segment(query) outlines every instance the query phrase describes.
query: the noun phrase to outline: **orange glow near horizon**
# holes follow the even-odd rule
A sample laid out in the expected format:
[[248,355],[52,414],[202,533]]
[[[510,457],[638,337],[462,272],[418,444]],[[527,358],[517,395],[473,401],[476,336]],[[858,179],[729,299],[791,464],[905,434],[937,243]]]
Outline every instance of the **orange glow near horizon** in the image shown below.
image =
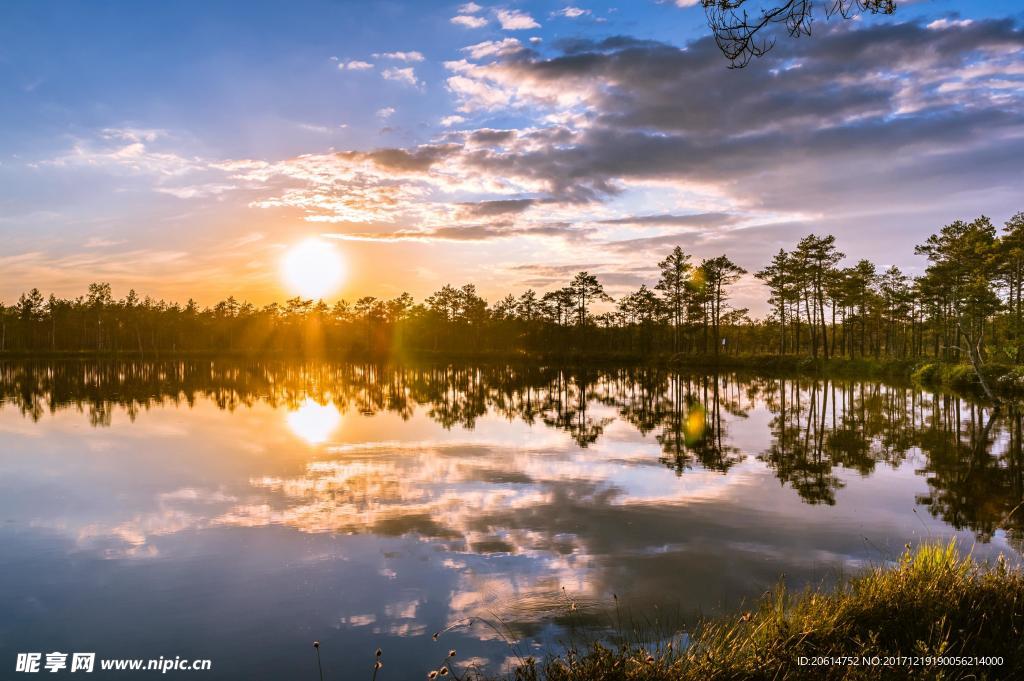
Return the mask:
[[333,245],[321,239],[310,238],[295,245],[287,251],[281,263],[281,273],[287,288],[305,298],[319,299],[337,291],[345,276],[345,264]]

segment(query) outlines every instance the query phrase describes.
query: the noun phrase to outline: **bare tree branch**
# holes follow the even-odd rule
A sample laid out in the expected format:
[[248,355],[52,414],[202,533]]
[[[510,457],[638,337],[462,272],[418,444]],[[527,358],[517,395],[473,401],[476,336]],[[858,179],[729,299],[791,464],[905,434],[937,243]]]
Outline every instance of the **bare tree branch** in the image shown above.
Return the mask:
[[[700,0],[719,48],[730,62],[730,68],[743,68],[754,58],[762,56],[775,45],[774,37],[761,35],[764,29],[778,25],[784,26],[791,37],[810,35],[817,0],[776,0],[771,4],[759,6],[756,12],[749,12],[746,6],[758,3],[747,0]],[[896,0],[822,0],[826,3],[825,14],[827,18],[838,15],[846,20],[860,13],[881,14],[891,14],[895,12]]]

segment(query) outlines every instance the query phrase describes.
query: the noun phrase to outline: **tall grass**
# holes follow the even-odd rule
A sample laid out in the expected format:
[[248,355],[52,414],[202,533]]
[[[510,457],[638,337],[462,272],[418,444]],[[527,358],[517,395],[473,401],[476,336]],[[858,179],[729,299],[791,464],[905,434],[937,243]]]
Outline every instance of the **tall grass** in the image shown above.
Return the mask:
[[[635,681],[848,679],[1024,679],[1024,575],[1001,559],[994,564],[979,564],[951,543],[908,549],[894,565],[874,568],[828,591],[812,589],[791,593],[781,587],[763,598],[751,613],[703,623],[691,640],[671,638],[645,645],[622,640],[616,644],[593,643],[583,649],[573,645],[544,660],[524,660],[511,674],[516,681]],[[927,659],[936,658],[1002,657],[1001,664],[938,664]],[[812,665],[816,659],[847,659],[847,664]],[[898,664],[884,664],[900,657],[910,659]]]

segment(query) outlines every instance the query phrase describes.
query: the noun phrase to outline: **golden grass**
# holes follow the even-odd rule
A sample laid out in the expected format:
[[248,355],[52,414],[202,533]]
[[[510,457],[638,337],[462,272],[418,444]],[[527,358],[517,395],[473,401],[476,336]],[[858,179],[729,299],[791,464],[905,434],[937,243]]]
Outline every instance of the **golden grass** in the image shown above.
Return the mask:
[[[700,627],[691,642],[672,637],[652,644],[623,643],[612,646],[596,642],[580,650],[573,646],[544,660],[525,659],[511,674],[516,681],[633,681],[855,679],[1024,679],[1024,576],[1019,569],[1010,568],[1002,558],[994,564],[979,564],[951,543],[908,549],[895,565],[873,568],[829,591],[810,589],[792,594],[781,587],[762,599],[754,610],[738,617],[708,621]],[[929,658],[964,658],[1002,657],[1002,664],[928,664]],[[806,662],[824,658],[846,660],[845,664],[810,665]]]

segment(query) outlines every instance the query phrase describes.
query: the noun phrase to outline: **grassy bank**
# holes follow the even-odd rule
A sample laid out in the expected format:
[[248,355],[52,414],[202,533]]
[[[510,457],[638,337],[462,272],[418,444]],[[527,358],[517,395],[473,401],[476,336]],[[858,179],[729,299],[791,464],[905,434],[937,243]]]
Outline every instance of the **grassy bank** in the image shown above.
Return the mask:
[[[906,678],[917,679],[1022,679],[1024,670],[1024,574],[1000,561],[994,565],[978,564],[951,545],[929,545],[905,553],[895,566],[874,568],[830,591],[810,590],[794,594],[780,590],[764,597],[754,610],[737,617],[708,622],[698,629],[688,647],[680,637],[648,646],[623,643],[618,645],[594,644],[585,649],[572,648],[541,661],[524,660],[511,676],[518,681],[633,681],[852,679]],[[1001,664],[926,664],[929,658],[1002,657]],[[812,665],[808,662],[823,658],[851,660],[848,664]],[[918,664],[884,664],[900,657],[917,658]],[[877,664],[864,664],[877,657]]]
[[[979,380],[970,364],[955,364],[934,362],[920,364],[912,374],[913,380],[922,384],[946,387],[962,390],[979,390]],[[1024,366],[995,363],[988,363],[981,368],[989,386],[997,393],[1003,395],[1018,395],[1024,393]]]

